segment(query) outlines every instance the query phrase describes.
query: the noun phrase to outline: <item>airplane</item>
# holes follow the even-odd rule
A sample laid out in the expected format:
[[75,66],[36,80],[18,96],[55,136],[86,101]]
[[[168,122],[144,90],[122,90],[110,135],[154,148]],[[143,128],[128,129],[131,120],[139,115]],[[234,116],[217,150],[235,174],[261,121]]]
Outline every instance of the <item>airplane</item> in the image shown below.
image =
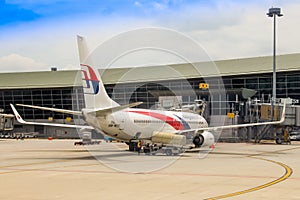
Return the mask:
[[26,107],[70,114],[83,117],[87,125],[76,125],[48,123],[28,122],[23,119],[11,103],[11,107],[19,123],[23,124],[38,125],[43,125],[61,127],[79,128],[81,131],[86,130],[94,130],[99,133],[103,134],[107,136],[127,143],[130,151],[135,151],[138,142],[142,140],[149,141],[156,144],[171,145],[192,145],[192,148],[207,147],[213,147],[216,141],[213,132],[222,129],[236,128],[272,124],[279,124],[283,122],[285,117],[285,102],[283,106],[281,119],[277,121],[244,124],[221,126],[213,127],[209,127],[205,118],[198,114],[189,112],[168,111],[134,108],[143,102],[137,102],[126,105],[120,105],[110,98],[107,93],[98,70],[92,67],[91,61],[87,60],[89,53],[84,38],[77,35],[77,39],[82,77],[83,89],[86,107],[79,111],[68,110],[62,109],[20,104],[15,105]]

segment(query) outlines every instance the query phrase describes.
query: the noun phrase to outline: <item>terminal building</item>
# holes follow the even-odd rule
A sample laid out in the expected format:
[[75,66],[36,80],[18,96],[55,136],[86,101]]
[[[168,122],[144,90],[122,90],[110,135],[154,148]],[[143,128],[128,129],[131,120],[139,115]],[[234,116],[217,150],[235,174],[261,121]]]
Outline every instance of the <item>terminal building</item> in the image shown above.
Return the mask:
[[[139,101],[145,102],[138,107],[144,108],[169,109],[175,106],[190,105],[197,99],[205,100],[207,107],[206,117],[209,120],[216,116],[226,116],[230,112],[236,111],[235,104],[241,102],[256,98],[262,102],[270,102],[272,91],[272,82],[273,56],[224,60],[209,62],[189,63],[144,67],[99,69],[108,94],[119,104],[126,104]],[[0,73],[0,107],[7,113],[12,113],[10,104],[24,104],[75,110],[81,110],[85,105],[81,80],[81,72],[76,70],[70,71],[62,71],[51,70],[51,71],[7,73]],[[285,98],[300,99],[300,54],[277,55],[277,98]],[[17,109],[23,118],[28,121],[66,123],[83,123],[83,120],[77,119],[70,115],[17,106]],[[78,137],[77,131],[73,129],[23,125],[16,123],[16,131],[38,132],[40,137],[74,138]],[[216,66],[216,70],[210,70],[212,66]]]

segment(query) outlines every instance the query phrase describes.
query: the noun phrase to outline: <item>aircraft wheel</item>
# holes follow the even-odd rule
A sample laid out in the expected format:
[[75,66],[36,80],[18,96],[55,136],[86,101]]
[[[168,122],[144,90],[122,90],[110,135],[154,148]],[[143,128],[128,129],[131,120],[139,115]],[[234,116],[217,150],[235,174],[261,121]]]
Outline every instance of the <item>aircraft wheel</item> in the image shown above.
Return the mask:
[[276,144],[282,144],[282,139],[278,138],[276,138],[275,142],[276,140]]
[[167,157],[168,156],[172,156],[172,154],[173,154],[171,149],[167,149],[166,152]]
[[130,142],[128,145],[129,147],[129,151],[135,151],[135,143]]

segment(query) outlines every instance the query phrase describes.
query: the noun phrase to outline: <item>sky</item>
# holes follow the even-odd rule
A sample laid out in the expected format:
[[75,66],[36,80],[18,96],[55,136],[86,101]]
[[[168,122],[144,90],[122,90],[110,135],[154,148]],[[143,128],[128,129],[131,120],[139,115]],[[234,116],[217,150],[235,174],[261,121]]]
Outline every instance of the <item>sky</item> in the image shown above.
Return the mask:
[[[300,16],[300,0],[255,0],[249,1],[227,0],[128,0],[91,0],[87,1],[77,0],[0,0],[0,72],[48,71],[52,67],[56,67],[60,70],[79,69],[79,61],[76,40],[76,34],[85,36],[90,50],[94,49],[100,44],[121,33],[141,28],[156,27],[173,30],[183,34],[197,42],[205,51],[211,60],[221,60],[251,57],[272,55],[273,27],[273,20],[265,15],[270,7],[281,7],[284,16],[277,20],[277,54],[300,53],[300,28],[298,23]],[[135,62],[131,65],[146,65],[175,63],[179,60],[162,60],[152,63],[147,60]],[[202,57],[195,61],[205,61]],[[126,66],[131,64],[126,62]],[[122,67],[120,63],[117,67]]]

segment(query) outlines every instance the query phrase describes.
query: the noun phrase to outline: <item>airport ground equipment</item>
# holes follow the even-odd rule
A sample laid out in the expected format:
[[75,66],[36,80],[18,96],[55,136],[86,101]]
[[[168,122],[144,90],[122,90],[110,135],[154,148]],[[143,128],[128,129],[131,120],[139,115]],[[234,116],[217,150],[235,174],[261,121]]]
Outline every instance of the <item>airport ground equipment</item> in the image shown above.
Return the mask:
[[[183,137],[180,137],[180,140],[176,139],[174,140],[176,141],[171,144],[166,144],[162,143],[162,141],[153,143],[153,141],[151,140],[133,140],[129,143],[126,144],[129,145],[129,151],[132,151],[137,152],[138,150],[138,144],[140,141],[141,147],[140,152],[147,154],[145,155],[150,155],[163,154],[168,156],[177,155],[183,153],[185,149],[189,149],[191,147],[180,144],[182,142],[182,138],[185,136],[181,136]],[[170,140],[170,137],[163,137],[163,140]]]
[[14,115],[10,114],[8,114],[0,113],[0,135],[4,136],[7,135],[11,135],[12,131],[13,133],[14,127]]
[[81,140],[83,141],[78,141],[73,144],[75,145],[97,145],[101,143],[101,141],[95,140]]
[[147,155],[166,154],[164,155],[170,156],[175,155],[175,156],[180,154],[184,152],[184,148],[183,146],[173,145],[169,145],[163,146],[159,145],[147,144],[143,146],[143,152]]
[[289,139],[292,141],[300,141],[300,134],[299,130],[297,131],[293,131],[289,133]]
[[78,141],[73,144],[76,145],[97,145],[101,143],[101,141],[97,140],[93,140],[91,134],[92,136],[91,132],[85,131],[81,133],[80,132],[81,141]]

